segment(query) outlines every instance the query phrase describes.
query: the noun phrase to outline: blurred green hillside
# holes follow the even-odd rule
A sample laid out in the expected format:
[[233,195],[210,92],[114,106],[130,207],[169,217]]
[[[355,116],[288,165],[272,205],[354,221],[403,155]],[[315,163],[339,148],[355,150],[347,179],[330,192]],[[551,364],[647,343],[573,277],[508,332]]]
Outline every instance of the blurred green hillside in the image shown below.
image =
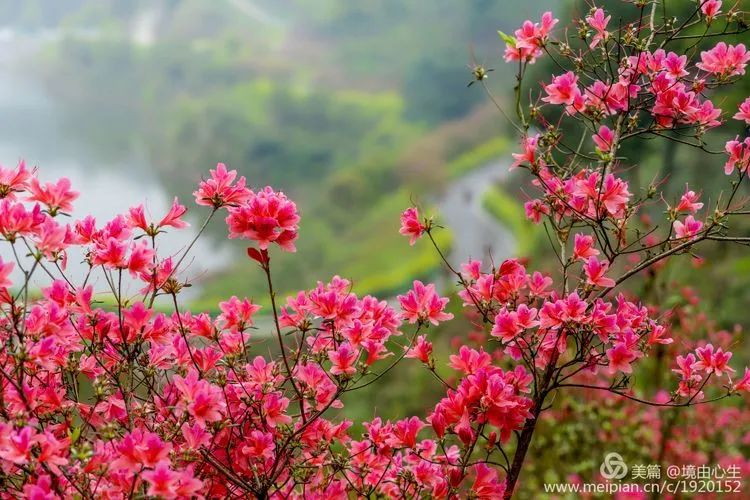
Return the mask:
[[[32,62],[34,72],[64,106],[68,133],[77,140],[94,145],[102,159],[117,159],[135,154],[158,172],[166,189],[188,199],[199,178],[219,160],[240,171],[255,188],[271,184],[296,198],[303,217],[297,256],[279,256],[276,279],[282,292],[310,285],[337,272],[353,279],[359,292],[388,293],[402,288],[413,277],[427,277],[438,268],[437,256],[425,249],[409,252],[407,242],[397,234],[399,212],[414,199],[428,209],[455,176],[507,154],[514,142],[480,86],[467,88],[474,62],[497,68],[489,82],[498,90],[513,77],[502,66],[496,30],[509,30],[555,1],[533,0],[508,11],[503,2],[485,0],[416,2],[327,0],[312,2],[297,0],[204,2],[199,0],[134,2],[63,0],[51,8],[45,0],[22,3],[0,0],[0,16],[9,23],[29,30],[55,29],[60,36],[46,46],[41,58]],[[201,277],[206,307],[230,293],[261,297],[265,288],[252,266],[240,259],[216,275]],[[209,230],[213,238],[224,239],[225,227],[218,219]]]

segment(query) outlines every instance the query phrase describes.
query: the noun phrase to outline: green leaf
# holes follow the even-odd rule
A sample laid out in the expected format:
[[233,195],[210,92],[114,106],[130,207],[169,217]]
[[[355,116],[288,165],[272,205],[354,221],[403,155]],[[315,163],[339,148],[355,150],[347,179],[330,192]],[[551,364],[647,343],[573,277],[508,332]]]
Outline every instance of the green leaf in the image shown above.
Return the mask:
[[516,47],[516,39],[513,37],[506,34],[502,31],[498,30],[498,34],[503,41],[510,46],[514,48]]

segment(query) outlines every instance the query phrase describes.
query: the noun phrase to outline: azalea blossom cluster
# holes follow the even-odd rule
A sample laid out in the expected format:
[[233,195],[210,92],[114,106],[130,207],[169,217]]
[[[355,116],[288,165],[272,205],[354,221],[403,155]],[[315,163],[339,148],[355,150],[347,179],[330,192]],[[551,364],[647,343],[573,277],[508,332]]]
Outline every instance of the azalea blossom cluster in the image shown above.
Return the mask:
[[[723,34],[748,31],[736,7],[722,13],[721,2],[697,2],[691,17],[665,22],[653,2],[634,2],[632,20],[619,19],[613,29],[613,16],[598,6],[556,38],[557,19],[545,12],[540,23],[528,21],[511,36],[500,33],[506,45],[505,59],[517,66],[516,120],[509,119],[521,135],[521,151],[513,154],[512,168],[527,170],[535,196],[524,203],[528,220],[543,226],[559,266],[558,272],[548,275],[526,269],[522,261],[511,259],[498,264],[486,259],[468,261],[459,269],[446,262],[458,282],[464,307],[475,319],[481,344],[475,349],[463,346],[467,367],[501,366],[506,372],[521,366],[533,382],[527,394],[517,385],[496,383],[511,398],[505,407],[525,410],[524,422],[501,418],[500,435],[488,436],[490,399],[473,408],[472,398],[464,396],[465,378],[439,404],[431,418],[440,434],[444,423],[461,438],[479,435],[483,445],[502,449],[500,464],[506,475],[506,499],[517,488],[536,427],[558,393],[564,389],[597,391],[662,407],[685,407],[717,401],[748,390],[749,372],[738,372],[729,365],[733,357],[728,345],[704,343],[688,350],[681,338],[678,342],[656,308],[627,292],[626,282],[655,273],[670,259],[692,252],[701,242],[748,244],[746,235],[732,233],[733,221],[747,214],[746,200],[737,193],[745,187],[750,154],[750,141],[739,136],[726,142],[725,172],[733,178],[727,192],[706,207],[701,193],[687,185],[676,201],[659,191],[665,181],[655,181],[645,189],[633,188],[626,172],[635,168],[620,153],[644,138],[672,140],[710,153],[708,132],[748,123],[748,97],[734,110],[723,112],[715,103],[722,88],[744,77],[750,54],[744,45],[706,36],[722,17],[726,22]],[[661,368],[673,384],[656,402],[634,396],[630,381],[637,368],[672,345],[670,363]],[[401,231],[414,241],[437,228],[412,208],[403,213]],[[528,66],[548,56],[556,72],[546,82],[524,84]],[[420,337],[418,358],[431,367],[433,346]],[[653,206],[663,203],[664,221],[654,220]],[[676,40],[688,40],[697,51],[682,52]],[[454,409],[457,400],[465,403],[460,412]]]
[[[2,242],[11,248],[15,261],[0,261],[2,353],[0,357],[0,453],[4,491],[28,498],[122,498],[136,495],[163,498],[253,497],[347,498],[353,493],[400,497],[424,490],[441,499],[469,490],[488,498],[502,495],[504,484],[495,469],[466,455],[464,446],[450,445],[442,438],[418,437],[428,423],[416,416],[393,422],[376,419],[365,423],[366,435],[350,436],[351,420],[329,417],[329,410],[342,408],[341,396],[375,382],[400,360],[413,355],[419,332],[453,317],[434,285],[415,281],[412,289],[399,298],[399,310],[376,297],[355,295],[348,280],[338,277],[289,297],[277,308],[271,280],[271,243],[283,251],[293,251],[300,218],[294,202],[269,187],[253,192],[239,174],[219,164],[194,192],[196,204],[210,207],[204,228],[218,211],[225,211],[229,237],[249,240],[248,255],[268,280],[278,356],[268,356],[254,349],[256,320],[263,307],[249,299],[233,296],[217,305],[217,315],[181,309],[177,298],[188,281],[183,263],[192,243],[181,254],[163,255],[159,248],[162,233],[187,228],[186,209],[176,198],[165,216],[151,221],[140,204],[102,223],[90,216],[69,220],[77,194],[66,179],[44,184],[22,161],[16,168],[0,168]],[[477,379],[471,396],[476,400],[480,387],[489,397],[500,398],[496,385],[501,380],[523,401],[529,376],[484,366],[489,386]],[[506,418],[521,423],[527,410],[505,408],[500,400],[490,422],[507,434]],[[77,278],[68,271],[67,260],[80,256],[88,272]],[[122,274],[129,274],[137,283],[135,291],[123,285]],[[411,340],[406,344],[395,341],[410,324]],[[91,283],[99,276],[110,291],[96,291]],[[20,269],[22,280],[11,276]],[[42,283],[39,293],[30,287]]]
[[[625,387],[604,391],[597,388],[609,383],[604,373],[589,373],[579,379],[580,387],[575,394],[558,393],[558,402],[541,420],[540,436],[543,446],[564,448],[563,439],[573,440],[577,446],[567,446],[563,456],[555,456],[555,462],[544,461],[544,457],[530,456],[527,467],[572,484],[603,481],[598,468],[570,467],[590,459],[590,446],[617,450],[627,458],[629,464],[663,464],[667,464],[689,467],[709,467],[713,469],[734,470],[742,479],[750,470],[748,455],[750,420],[747,405],[698,404],[685,411],[676,411],[668,406],[671,395],[656,385],[650,398],[644,400],[639,392]],[[728,330],[718,329],[694,292],[687,287],[676,292],[678,302],[664,317],[665,324],[681,342],[660,346],[657,355],[651,357],[651,370],[666,370],[673,359],[689,349],[694,357],[697,350],[726,351],[744,335],[741,329]],[[720,375],[723,385],[738,387],[746,383],[740,375],[731,382],[731,374]],[[724,495],[729,498],[742,498],[742,486]],[[538,489],[542,487],[538,478],[528,477]],[[695,371],[703,376],[709,371],[701,367]]]
[[[69,217],[78,194],[67,179],[44,183],[22,162],[15,168],[0,168],[0,235],[9,257],[0,261],[0,457],[3,491],[9,498],[347,498],[351,497],[508,499],[518,490],[537,424],[554,411],[555,394],[586,390],[662,408],[705,406],[750,390],[750,371],[731,366],[731,345],[720,338],[685,342],[667,314],[621,286],[706,241],[746,243],[748,238],[732,234],[732,221],[748,212],[737,194],[746,176],[750,143],[739,138],[727,144],[732,191],[709,209],[688,185],[678,200],[664,202],[665,221],[646,224],[643,212],[656,193],[633,194],[619,151],[629,141],[690,130],[701,149],[705,130],[718,128],[727,118],[711,101],[711,93],[741,77],[750,58],[743,45],[720,42],[702,51],[699,62],[670,49],[670,43],[696,22],[710,30],[722,16],[739,27],[736,10],[722,12],[721,1],[696,4],[695,20],[661,26],[644,2],[634,2],[634,20],[615,32],[610,15],[597,7],[577,23],[580,42],[555,39],[556,19],[548,12],[539,23],[527,22],[507,41],[505,58],[518,66],[518,122],[524,151],[515,154],[514,167],[528,171],[538,197],[525,204],[528,218],[547,227],[560,266],[554,274],[535,271],[521,258],[495,262],[484,255],[454,267],[431,234],[441,228],[413,206],[402,213],[400,232],[413,244],[433,243],[458,285],[456,295],[418,279],[392,301],[356,293],[348,278],[337,276],[281,298],[273,288],[274,252],[294,252],[302,221],[295,202],[274,188],[251,189],[246,179],[220,163],[198,185],[193,198],[208,213],[194,240],[175,255],[162,251],[162,233],[185,229],[187,208],[176,199],[166,214],[151,221],[140,204],[106,221]],[[181,291],[191,282],[185,263],[195,240],[220,212],[231,239],[247,241],[247,262],[269,289],[265,301],[233,296],[217,304],[216,311],[191,311],[181,304]],[[414,363],[430,373],[443,394],[422,413],[388,421],[376,416],[358,423],[345,418],[344,396],[376,383],[400,363]],[[669,388],[652,401],[636,396],[629,377],[652,357],[670,353],[662,369]],[[446,356],[436,339],[435,328],[452,319],[459,308],[472,323],[478,346],[466,340]],[[552,52],[564,70],[533,91],[527,104],[520,99],[526,67]],[[583,129],[583,139],[575,150],[566,145],[567,121]],[[69,259],[80,259],[86,272],[78,276],[67,268]],[[747,122],[747,100],[733,117]],[[138,283],[134,290],[123,284],[123,274]],[[98,292],[91,283],[98,278],[107,288]]]

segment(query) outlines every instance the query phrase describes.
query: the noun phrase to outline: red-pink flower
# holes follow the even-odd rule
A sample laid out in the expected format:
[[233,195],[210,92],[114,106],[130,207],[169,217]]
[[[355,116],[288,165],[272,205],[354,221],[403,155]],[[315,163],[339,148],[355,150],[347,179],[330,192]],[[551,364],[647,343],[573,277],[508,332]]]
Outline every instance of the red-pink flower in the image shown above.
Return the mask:
[[535,327],[539,325],[539,321],[536,320],[537,316],[537,308],[529,308],[526,304],[522,304],[514,311],[510,311],[503,309],[497,313],[491,335],[499,337],[506,343],[511,341],[525,330]]
[[215,170],[210,170],[210,179],[204,180],[200,182],[199,187],[193,194],[198,205],[211,206],[215,208],[219,208],[227,206],[235,206],[246,202],[252,194],[250,190],[245,187],[245,177],[241,175],[238,179],[236,170],[227,171],[226,166],[222,163],[218,163]]
[[750,124],[750,97],[747,97],[740,105],[738,111],[733,117],[735,119],[744,121],[748,124]]
[[606,126],[604,125],[600,127],[598,132],[592,136],[592,139],[596,145],[597,148],[603,153],[607,153],[611,152],[614,141],[614,132]]
[[687,55],[678,56],[675,52],[670,52],[662,59],[662,66],[668,76],[673,80],[677,80],[689,74],[689,72],[685,69],[687,64]]
[[744,141],[739,141],[737,136],[735,139],[727,142],[725,146],[725,150],[729,156],[725,164],[724,169],[726,175],[730,175],[734,169],[744,172],[750,164],[750,137],[745,138]]
[[605,274],[609,267],[609,263],[606,261],[599,261],[595,256],[591,256],[586,261],[583,267],[587,278],[587,283],[594,286],[598,286],[607,288],[615,286],[616,282],[612,279],[605,276]]
[[25,161],[21,160],[15,169],[0,167],[0,198],[15,199],[15,192],[21,192],[25,190],[29,187],[29,183],[32,177],[32,172],[26,170]]
[[140,470],[143,466],[148,467],[153,467],[162,460],[166,460],[172,450],[172,444],[164,442],[157,434],[137,428],[131,432],[124,435],[120,441],[114,445],[118,458],[112,462],[112,468],[115,469],[125,468],[133,472]]
[[154,264],[154,260],[155,251],[149,246],[147,242],[142,240],[142,241],[133,244],[130,249],[130,255],[127,262],[127,266],[128,270],[132,276],[136,276],[144,274],[149,275]]
[[529,201],[524,204],[524,208],[525,212],[527,218],[533,221],[534,223],[539,224],[543,216],[547,216],[551,214],[549,206],[542,201],[538,199],[534,199]]
[[151,496],[168,499],[179,498],[189,498],[202,488],[203,484],[199,479],[195,478],[189,470],[181,471],[175,471],[170,468],[169,461],[165,460],[158,463],[154,469],[145,471],[141,474],[143,478],[149,486],[146,493]]
[[586,260],[593,256],[599,255],[600,252],[594,247],[594,238],[591,236],[578,233],[574,236],[573,258]]
[[605,352],[609,361],[608,368],[609,373],[613,374],[619,371],[627,374],[632,373],[632,368],[631,363],[638,358],[640,353],[635,352],[633,348],[637,346],[629,346],[623,342],[619,342]]
[[350,376],[357,372],[355,364],[359,356],[359,351],[355,349],[347,342],[343,342],[334,350],[328,351],[328,357],[332,364],[330,372],[335,375],[341,375]]
[[503,498],[506,490],[506,482],[499,480],[497,471],[484,463],[479,463],[473,467],[476,476],[475,480],[471,487],[472,497],[481,500],[499,500]]
[[707,373],[714,373],[718,376],[722,376],[726,372],[735,372],[732,368],[727,366],[728,361],[732,358],[732,352],[724,352],[722,348],[714,349],[713,345],[709,343],[703,347],[696,348],[696,353],[697,361],[693,366],[694,369],[703,370]]
[[[36,430],[31,427],[23,427],[18,430],[11,430],[9,426],[4,428],[0,429],[0,433],[8,432],[7,437],[0,447],[0,458],[18,465],[28,464],[30,460],[32,448],[36,442]],[[0,423],[1,427],[7,425]]]
[[420,238],[427,228],[420,220],[418,210],[416,207],[409,207],[401,215],[401,225],[399,233],[406,236],[409,236],[410,240],[410,245],[414,245],[419,238]]
[[0,232],[9,242],[14,242],[19,235],[24,235],[33,234],[38,227],[48,219],[47,215],[43,213],[40,205],[36,204],[29,210],[25,207],[23,203],[11,201],[10,199],[3,199],[0,203]]
[[71,184],[68,178],[62,177],[55,183],[48,182],[42,185],[36,178],[31,178],[28,190],[30,194],[28,201],[37,201],[46,205],[50,215],[54,216],[59,212],[69,212],[73,210],[72,202],[79,197],[79,193],[71,189]]
[[540,166],[544,166],[544,162],[542,158],[537,158],[537,153],[538,143],[540,135],[538,134],[531,136],[526,136],[522,139],[521,144],[523,148],[523,153],[512,153],[512,155],[515,160],[511,166],[514,167],[518,166],[524,163],[527,163],[531,166],[535,167]]
[[482,349],[481,347],[479,351],[464,345],[460,347],[458,355],[451,355],[449,358],[449,366],[454,369],[464,372],[466,374],[471,374],[491,365],[492,360],[491,356]]
[[722,0],[701,0],[701,11],[705,17],[708,24],[720,13],[720,9],[722,5]]
[[742,378],[734,384],[733,388],[737,391],[750,391],[750,368],[745,368],[744,374]]
[[550,84],[543,86],[547,96],[542,98],[542,101],[552,104],[561,105],[572,105],[577,97],[581,95],[580,89],[577,87],[578,78],[571,70],[563,75],[555,76]]
[[40,474],[36,480],[29,478],[29,483],[23,486],[24,500],[55,500],[59,497],[52,488],[52,480],[50,476],[46,474]]
[[678,220],[674,221],[673,228],[676,239],[691,238],[695,237],[700,232],[703,227],[703,223],[700,221],[695,219],[692,215],[688,215],[683,222]]
[[232,329],[241,331],[253,326],[253,317],[258,310],[262,309],[260,305],[255,304],[247,298],[240,300],[236,296],[232,296],[229,300],[220,303],[219,307],[222,312],[218,317],[220,328],[228,329]]
[[166,215],[156,224],[146,222],[143,204],[130,208],[127,218],[127,223],[133,228],[139,228],[150,235],[155,235],[160,228],[170,226],[179,229],[190,225],[180,218],[186,213],[187,208],[179,203],[178,198],[175,196],[172,206]]
[[750,58],[750,52],[747,51],[744,44],[732,45],[728,45],[724,42],[720,42],[710,50],[701,52],[701,62],[696,64],[699,69],[723,78],[728,77],[745,74],[745,68]]
[[548,11],[544,13],[540,23],[534,23],[530,20],[526,20],[519,29],[514,32],[514,37],[502,35],[506,41],[504,56],[506,62],[522,61],[532,64],[544,53],[542,48],[546,44],[549,33],[557,23],[557,19],[553,18],[552,13]]
[[226,220],[229,230],[229,237],[248,239],[256,241],[260,249],[266,250],[271,243],[275,243],[285,251],[293,252],[297,250],[294,245],[299,229],[298,223],[300,219],[295,203],[287,198],[282,192],[276,192],[271,187],[267,187],[250,197],[249,201],[238,206],[231,206]]
[[241,449],[241,452],[252,459],[263,461],[273,459],[275,450],[275,442],[272,434],[258,430],[253,430],[247,438],[244,445]]
[[431,342],[427,341],[426,336],[420,334],[417,338],[412,347],[408,348],[405,354],[405,358],[412,358],[417,359],[426,364],[430,364],[430,359],[433,347]]
[[178,375],[174,377],[173,382],[175,386],[181,394],[188,413],[200,423],[213,422],[221,419],[225,408],[225,404],[221,389],[205,380],[199,380],[196,370],[191,370],[185,378]]
[[401,447],[413,448],[416,444],[417,434],[427,425],[417,417],[413,416],[396,422],[392,429],[392,437],[388,438],[386,441],[389,446],[400,448]]
[[411,323],[428,321],[437,326],[442,321],[446,321],[453,318],[453,314],[444,312],[445,307],[450,300],[447,298],[441,298],[437,293],[434,284],[424,285],[420,280],[414,280],[412,289],[408,291],[406,295],[399,295],[398,299],[401,305],[402,311],[402,317]]
[[47,217],[43,223],[37,226],[33,240],[38,250],[48,259],[52,259],[63,251],[66,247],[66,239],[68,232],[67,227],[59,224],[51,217]]
[[606,41],[610,35],[606,30],[608,24],[611,19],[611,16],[605,16],[604,9],[599,8],[594,11],[593,15],[587,17],[586,21],[596,32],[592,39],[589,47],[592,49],[596,47],[601,41]]
[[684,212],[695,213],[705,205],[699,201],[700,195],[689,189],[687,185],[686,186],[685,193],[681,196],[680,201],[675,208],[676,212]]
[[11,286],[12,282],[9,278],[9,276],[12,271],[14,267],[14,262],[4,262],[2,258],[0,258],[0,288],[6,288]]

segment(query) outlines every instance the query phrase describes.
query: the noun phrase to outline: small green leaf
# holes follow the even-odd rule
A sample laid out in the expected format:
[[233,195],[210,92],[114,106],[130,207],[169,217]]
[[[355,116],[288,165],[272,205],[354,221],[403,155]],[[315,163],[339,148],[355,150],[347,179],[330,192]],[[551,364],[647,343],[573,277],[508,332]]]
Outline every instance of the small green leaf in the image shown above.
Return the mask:
[[516,40],[514,37],[510,36],[499,30],[498,29],[498,34],[503,41],[510,46],[514,48],[516,47]]

